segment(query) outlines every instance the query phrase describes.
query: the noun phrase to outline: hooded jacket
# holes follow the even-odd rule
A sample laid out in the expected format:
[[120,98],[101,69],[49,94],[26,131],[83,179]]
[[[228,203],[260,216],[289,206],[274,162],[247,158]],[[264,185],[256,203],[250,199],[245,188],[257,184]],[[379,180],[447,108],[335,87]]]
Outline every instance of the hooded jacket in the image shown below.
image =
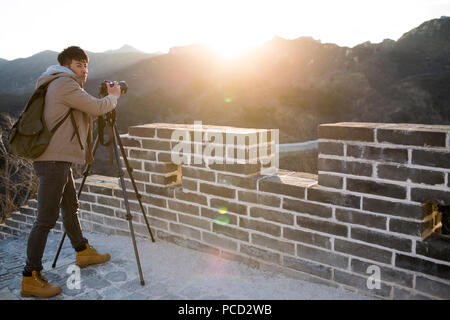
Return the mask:
[[70,117],[66,119],[53,135],[47,148],[42,155],[35,159],[35,161],[64,161],[82,164],[93,162],[92,149],[92,138],[93,122],[94,118],[102,115],[114,109],[117,104],[117,97],[112,94],[100,99],[94,97],[87,93],[82,87],[82,79],[74,74],[70,69],[56,65],[48,68],[40,77],[37,81],[36,88],[49,81],[54,79],[48,87],[45,100],[44,113],[44,118],[50,131],[61,120],[66,116],[71,108],[78,130],[81,142],[83,146],[83,151],[81,148]]

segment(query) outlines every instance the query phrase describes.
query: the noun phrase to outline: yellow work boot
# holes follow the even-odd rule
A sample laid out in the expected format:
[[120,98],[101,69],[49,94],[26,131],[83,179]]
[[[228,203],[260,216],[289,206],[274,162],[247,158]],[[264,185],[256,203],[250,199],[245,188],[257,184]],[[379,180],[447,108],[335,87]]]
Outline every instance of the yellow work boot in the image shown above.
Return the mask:
[[110,255],[107,253],[103,254],[99,254],[95,248],[89,245],[89,243],[86,243],[86,249],[83,250],[76,253],[76,265],[82,268],[93,264],[97,264],[105,262],[110,260]]
[[55,296],[61,293],[61,287],[48,283],[47,279],[46,279],[41,275],[40,271],[32,271],[32,276],[23,276],[21,288],[21,297],[36,297],[47,298]]

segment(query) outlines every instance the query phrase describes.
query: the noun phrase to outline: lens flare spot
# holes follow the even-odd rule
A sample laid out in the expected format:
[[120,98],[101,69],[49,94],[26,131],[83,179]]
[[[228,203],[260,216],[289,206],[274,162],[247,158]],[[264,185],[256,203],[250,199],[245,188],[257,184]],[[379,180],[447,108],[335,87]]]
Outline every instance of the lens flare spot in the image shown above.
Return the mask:
[[221,225],[227,225],[229,222],[229,218],[228,218],[224,216],[220,216],[215,219],[215,223]]
[[227,103],[231,103],[232,102],[232,98],[231,97],[227,97],[226,99],[225,97],[225,102]]
[[223,215],[227,213],[228,211],[229,210],[225,207],[220,207],[218,210],[219,214],[222,214]]

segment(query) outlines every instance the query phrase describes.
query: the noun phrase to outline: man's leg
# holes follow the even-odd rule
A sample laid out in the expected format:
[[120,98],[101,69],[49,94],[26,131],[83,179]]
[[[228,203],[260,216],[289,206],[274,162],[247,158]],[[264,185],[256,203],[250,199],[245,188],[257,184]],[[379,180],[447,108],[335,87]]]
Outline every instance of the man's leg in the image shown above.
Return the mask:
[[38,177],[38,203],[37,218],[34,223],[28,238],[27,251],[27,256],[26,265],[24,269],[24,275],[29,275],[33,271],[40,271],[43,269],[42,264],[42,258],[45,248],[49,231],[54,227],[59,215],[59,208],[64,190],[68,180],[69,168],[69,164],[64,162],[48,161],[36,162],[33,165],[35,172]]
[[65,188],[61,205],[64,227],[67,234],[68,235],[73,247],[77,253],[76,256],[76,264],[80,267],[85,267],[89,265],[102,263],[110,260],[110,256],[108,253],[100,254],[88,243],[87,239],[83,237],[78,217],[78,201],[72,174],[72,171],[69,167],[69,171],[68,181]]
[[73,248],[78,252],[86,249],[87,239],[84,238],[82,232],[78,217],[78,208],[79,208],[77,195],[73,178],[72,170],[70,167],[69,170],[68,181],[65,187],[61,204],[62,215],[64,228],[71,242]]

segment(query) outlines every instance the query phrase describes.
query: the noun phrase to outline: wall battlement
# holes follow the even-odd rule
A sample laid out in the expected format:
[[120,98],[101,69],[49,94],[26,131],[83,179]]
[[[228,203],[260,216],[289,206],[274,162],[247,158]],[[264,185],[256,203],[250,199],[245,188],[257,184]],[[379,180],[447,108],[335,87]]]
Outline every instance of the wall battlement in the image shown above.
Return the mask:
[[[121,136],[155,238],[245,263],[250,266],[329,284],[358,290],[387,299],[450,299],[450,236],[442,235],[442,213],[435,209],[450,204],[450,126],[367,123],[337,123],[319,126],[318,175],[276,169],[277,137],[272,130],[204,126],[201,131],[189,125],[155,124],[130,127],[128,134]],[[84,230],[113,234],[129,235],[123,196],[117,177],[89,176],[80,200],[79,217]],[[37,200],[30,200],[28,205],[12,215],[0,229],[0,233],[18,234],[29,231],[36,217]],[[127,188],[136,234],[149,237],[142,214],[131,183],[127,176]],[[174,163],[173,152],[181,147],[180,142],[193,154],[182,157],[183,163]],[[373,268],[379,271],[381,282],[373,284]],[[60,221],[54,232],[63,232]],[[227,141],[226,132],[235,138]]]

